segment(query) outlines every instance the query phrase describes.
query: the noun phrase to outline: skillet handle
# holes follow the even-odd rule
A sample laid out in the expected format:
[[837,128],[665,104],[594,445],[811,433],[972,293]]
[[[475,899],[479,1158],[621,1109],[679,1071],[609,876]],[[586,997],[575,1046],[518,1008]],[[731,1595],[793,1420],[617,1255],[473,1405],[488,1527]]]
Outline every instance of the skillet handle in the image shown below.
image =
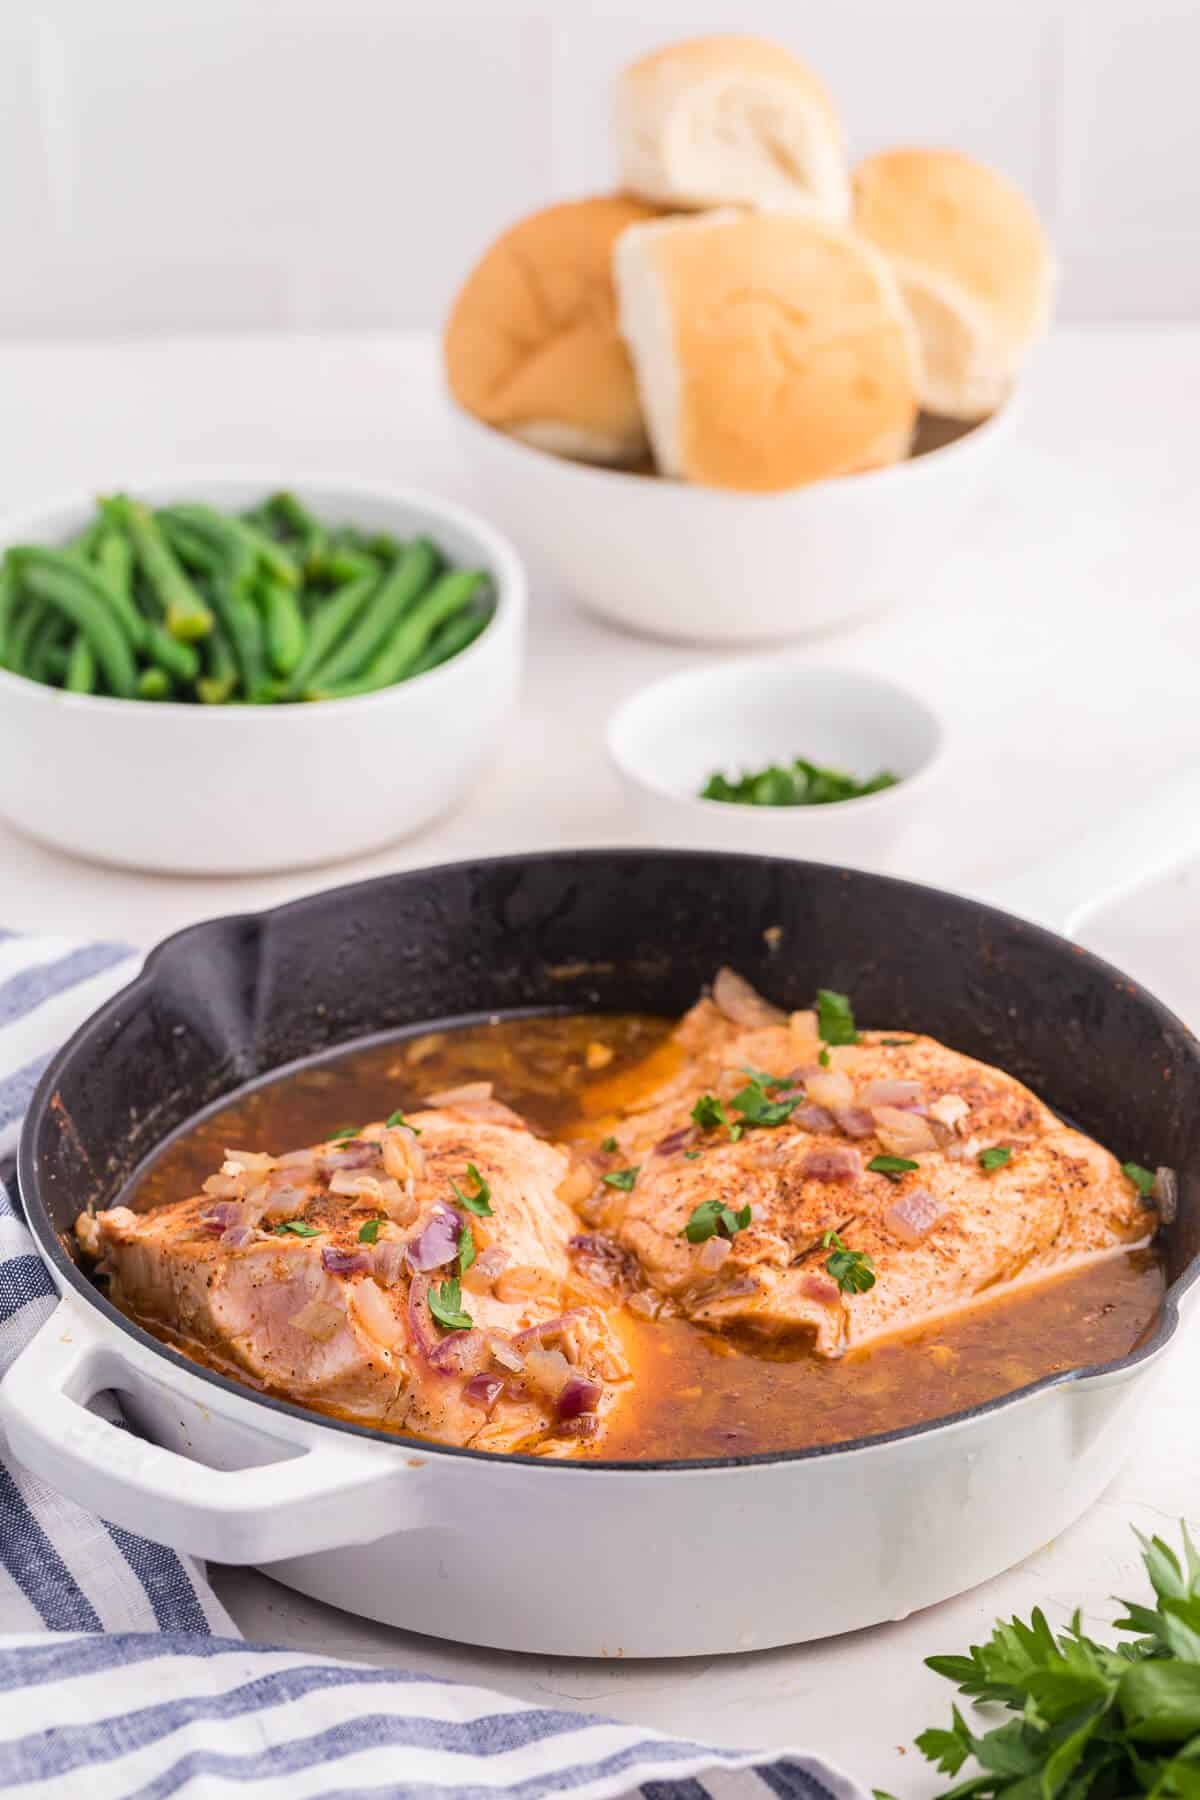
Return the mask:
[[[238,1437],[259,1458],[265,1448],[277,1451],[277,1459],[246,1467],[218,1468],[145,1440],[86,1409],[90,1400],[111,1387],[135,1394],[145,1387],[133,1352],[76,1302],[66,1297],[13,1364],[0,1387],[0,1422],[14,1456],[38,1477],[109,1522],[198,1557],[233,1564],[262,1564],[372,1541],[406,1523],[398,1485],[409,1473],[402,1451],[361,1442],[316,1423],[275,1414],[254,1425],[253,1439]],[[219,1430],[227,1396],[181,1369],[172,1384],[176,1416],[181,1409]]]
[[990,884],[982,899],[1034,921],[1072,938],[1094,913],[1179,868],[1200,850],[1200,766],[1199,762],[1176,772],[1147,791],[1135,809],[1120,809],[1096,826],[1069,840],[1059,854]]

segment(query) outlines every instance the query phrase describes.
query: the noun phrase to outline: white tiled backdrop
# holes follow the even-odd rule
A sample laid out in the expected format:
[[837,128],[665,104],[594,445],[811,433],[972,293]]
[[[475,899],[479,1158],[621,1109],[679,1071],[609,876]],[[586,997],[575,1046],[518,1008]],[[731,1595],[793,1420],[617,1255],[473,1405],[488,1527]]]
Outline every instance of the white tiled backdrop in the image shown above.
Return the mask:
[[606,121],[610,76],[624,61],[657,41],[722,28],[761,31],[790,43],[820,68],[844,109],[855,154],[901,140],[953,143],[994,161],[1029,189],[1051,226],[1063,265],[1060,313],[1080,318],[1200,318],[1200,0],[524,0],[0,0],[0,334],[46,336],[232,327],[301,328],[431,324],[489,234],[538,202],[603,186],[609,178]]

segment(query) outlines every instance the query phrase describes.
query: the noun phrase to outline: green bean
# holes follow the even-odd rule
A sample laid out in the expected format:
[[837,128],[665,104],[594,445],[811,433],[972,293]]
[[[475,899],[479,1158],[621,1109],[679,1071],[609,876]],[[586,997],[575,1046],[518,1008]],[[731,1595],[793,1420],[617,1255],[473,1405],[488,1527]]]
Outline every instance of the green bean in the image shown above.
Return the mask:
[[25,591],[61,612],[89,639],[109,690],[118,697],[131,698],[135,686],[136,671],[130,642],[108,591],[91,570],[75,562],[68,553],[35,548],[19,548],[15,553],[20,580]]
[[12,672],[23,675],[28,673],[27,665],[30,647],[49,608],[36,601],[19,607],[14,619],[8,642],[7,666]]
[[343,585],[369,574],[379,574],[381,565],[378,559],[364,552],[328,545],[315,547],[305,559],[305,575],[309,581],[326,581],[333,586]]
[[265,626],[268,655],[271,667],[281,677],[291,676],[303,657],[307,638],[306,624],[296,592],[268,576],[263,579],[259,591]]
[[489,610],[469,608],[449,620],[433,634],[425,648],[408,671],[406,679],[425,672],[455,657],[480,635],[491,620],[492,614]]
[[341,587],[333,594],[322,598],[309,622],[307,648],[286,689],[284,698],[297,699],[303,695],[313,672],[341,638],[350,631],[368,603],[377,585],[378,575],[374,572]]
[[185,684],[195,681],[200,669],[200,655],[194,644],[181,641],[160,625],[151,624],[146,633],[145,649],[148,660],[174,679]]
[[96,569],[112,593],[132,602],[134,559],[132,542],[127,534],[117,526],[108,523],[100,535],[94,547],[93,559]]
[[133,500],[108,504],[128,528],[139,564],[166,615],[166,628],[173,637],[189,643],[204,637],[212,629],[213,615],[177,558],[155,516],[146,505]]
[[61,615],[52,610],[45,616],[31,645],[27,659],[27,669],[30,678],[44,684],[54,684],[65,672],[65,654],[61,668],[57,664],[54,652],[64,647],[63,641],[66,631]]
[[221,704],[232,698],[237,686],[238,672],[229,638],[223,626],[219,622],[204,644],[205,674],[196,683],[197,695],[201,702],[208,705]]
[[221,533],[240,540],[272,575],[289,587],[298,588],[301,583],[301,571],[293,556],[263,529],[240,518],[223,515],[212,508],[193,504],[179,504],[169,509],[170,516],[182,522],[194,525],[214,535]]
[[313,671],[311,687],[323,691],[361,674],[372,660],[390,640],[408,609],[415,603],[430,581],[437,563],[437,552],[428,539],[418,538],[408,545],[397,562],[379,583],[370,605],[350,632]]
[[313,698],[344,698],[375,691],[405,678],[435,631],[467,605],[487,578],[482,570],[451,570],[442,574],[419,600],[411,612],[401,620],[390,638],[358,676],[337,685],[323,685]]
[[400,541],[389,532],[380,532],[368,537],[365,548],[371,555],[383,560],[391,560],[399,556],[403,547]]
[[93,560],[97,545],[105,530],[105,519],[102,515],[95,518],[73,539],[65,547],[66,551],[81,561],[88,562]]
[[7,647],[12,628],[17,592],[16,578],[6,557],[0,559],[0,669],[7,666]]
[[78,693],[92,693],[96,684],[96,670],[94,653],[86,637],[80,632],[76,636],[70,652],[65,675],[65,687],[70,691]]
[[156,519],[180,561],[195,572],[211,576],[225,571],[228,566],[228,559],[221,546],[193,526],[172,517],[165,508],[156,515]]
[[138,698],[154,701],[166,699],[170,695],[172,688],[170,677],[162,667],[154,666],[143,670],[138,678],[137,687]]
[[262,526],[267,518],[277,522],[290,534],[299,538],[307,545],[325,538],[325,530],[295,495],[287,491],[280,491],[272,495],[260,512],[260,518],[245,517],[245,523]]

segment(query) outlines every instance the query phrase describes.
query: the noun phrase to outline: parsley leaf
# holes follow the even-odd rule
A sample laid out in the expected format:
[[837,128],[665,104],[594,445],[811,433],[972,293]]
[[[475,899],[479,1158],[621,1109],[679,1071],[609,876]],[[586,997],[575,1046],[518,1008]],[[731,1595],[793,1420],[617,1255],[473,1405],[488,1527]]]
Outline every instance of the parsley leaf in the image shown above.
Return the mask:
[[797,1084],[789,1077],[775,1077],[766,1072],[746,1065],[742,1065],[742,1072],[764,1089],[775,1090],[787,1089]]
[[640,1165],[603,1174],[602,1179],[603,1183],[625,1192],[631,1191],[635,1183],[640,1170]]
[[741,1116],[740,1124],[744,1127],[775,1127],[785,1122],[799,1103],[798,1098],[772,1101],[761,1083],[755,1079],[733,1096],[730,1104]]
[[700,1150],[688,1150],[683,1153],[685,1160],[698,1160],[701,1154]]
[[377,1242],[380,1225],[384,1221],[376,1217],[367,1220],[361,1225],[358,1234],[358,1242],[373,1244]]
[[1163,1540],[1141,1538],[1144,1564],[1158,1605],[1129,1604],[1112,1629],[1134,1635],[1133,1641],[1113,1646],[1084,1636],[1078,1611],[1065,1631],[1055,1634],[1038,1608],[1028,1620],[998,1621],[989,1641],[963,1655],[930,1657],[926,1665],[973,1699],[1002,1706],[1015,1716],[976,1737],[955,1707],[949,1728],[929,1728],[915,1740],[924,1757],[953,1778],[972,1757],[980,1770],[949,1791],[959,1797],[1058,1796],[1060,1800],[1100,1800],[1100,1796],[1150,1795],[1190,1800],[1197,1794],[1196,1733],[1200,1725],[1200,1559],[1184,1526],[1182,1559]]
[[1121,1165],[1121,1172],[1134,1184],[1142,1198],[1147,1198],[1150,1194],[1156,1178],[1154,1172],[1134,1162],[1127,1162]]
[[916,1041],[914,1038],[884,1037],[879,1040],[880,1046],[893,1047],[902,1047],[911,1045]]
[[836,1231],[828,1230],[821,1237],[822,1248],[832,1248],[832,1253],[825,1263],[825,1270],[835,1282],[842,1293],[866,1292],[876,1284],[873,1259],[869,1254],[848,1249]]
[[303,1238],[307,1238],[322,1234],[323,1228],[314,1227],[299,1219],[294,1219],[277,1224],[273,1229],[275,1235],[286,1235],[290,1233]]
[[818,1057],[819,1064],[824,1068],[829,1068],[831,1061],[829,1050],[823,1047],[819,1052]]
[[719,1234],[731,1240],[738,1231],[750,1226],[753,1207],[748,1203],[736,1212],[720,1201],[711,1199],[702,1202],[697,1206],[680,1234],[693,1244],[700,1244]]
[[416,1136],[421,1135],[421,1129],[409,1124],[402,1110],[396,1109],[389,1115],[385,1121],[386,1128],[393,1128],[404,1125]]
[[476,1258],[476,1249],[472,1227],[469,1219],[464,1222],[460,1235],[458,1246],[458,1263],[460,1275],[464,1275]]
[[692,1121],[702,1130],[710,1130],[724,1127],[728,1129],[732,1140],[736,1141],[741,1136],[742,1128],[734,1124],[729,1118],[722,1101],[713,1095],[705,1093],[698,1098],[691,1112]]
[[356,1138],[359,1134],[360,1127],[352,1125],[340,1129],[327,1140],[332,1143],[337,1143]]
[[916,1160],[889,1155],[876,1155],[866,1165],[869,1171],[882,1174],[895,1182],[904,1174],[918,1169],[920,1165]]
[[476,1165],[471,1161],[467,1167],[467,1175],[476,1184],[476,1191],[471,1194],[466,1193],[451,1180],[450,1185],[457,1200],[468,1212],[481,1217],[492,1216],[493,1209],[490,1204],[490,1185],[481,1175]]
[[864,782],[842,771],[818,765],[798,756],[789,765],[771,764],[756,772],[745,772],[735,780],[715,771],[700,792],[700,798],[733,804],[780,807],[824,805],[863,797],[895,785],[899,778],[887,771],[881,771]]
[[603,1139],[600,1148],[606,1153],[610,1154],[614,1152],[618,1149],[618,1143],[614,1136],[610,1135]]
[[818,990],[816,1001],[819,1037],[828,1045],[851,1045],[859,1041],[853,1013],[847,995],[823,988]]
[[982,1169],[990,1171],[1003,1167],[1011,1160],[1013,1153],[1012,1145],[996,1145],[982,1149],[978,1154],[977,1160]]
[[462,1309],[461,1283],[457,1277],[451,1277],[438,1286],[429,1288],[427,1299],[430,1312],[436,1321],[448,1330],[469,1330],[473,1324],[471,1316]]

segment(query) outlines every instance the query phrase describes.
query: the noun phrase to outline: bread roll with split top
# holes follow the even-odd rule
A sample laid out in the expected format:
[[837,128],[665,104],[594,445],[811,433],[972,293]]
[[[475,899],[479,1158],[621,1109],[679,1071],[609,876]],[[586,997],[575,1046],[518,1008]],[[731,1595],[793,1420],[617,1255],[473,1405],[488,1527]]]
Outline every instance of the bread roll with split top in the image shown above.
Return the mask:
[[1000,173],[964,154],[949,150],[898,148],[866,159],[854,172],[855,227],[889,258],[915,322],[921,349],[920,397],[925,410],[950,418],[974,421],[996,410],[1007,398],[1029,349],[1048,326],[1054,279],[1053,256],[1034,208],[1018,188]]
[[708,208],[729,204],[797,210],[814,216],[845,220],[850,212],[850,194],[841,121],[826,88],[799,58],[779,45],[752,37],[712,36],[671,44],[637,61],[620,74],[614,96],[613,126],[621,185],[646,199],[674,208]]
[[911,325],[886,259],[847,228],[780,213],[715,213],[635,225],[621,235],[614,253],[621,328],[633,357],[652,446],[661,472],[712,486],[765,492],[881,466],[907,454],[916,418],[916,356]]
[[617,329],[611,259],[614,242],[624,228],[657,216],[655,209],[627,196],[602,195],[552,206],[521,219],[493,243],[467,278],[454,303],[445,328],[443,347],[447,381],[457,403],[480,419],[545,450],[602,463],[630,464],[644,457],[647,446],[633,369]]

